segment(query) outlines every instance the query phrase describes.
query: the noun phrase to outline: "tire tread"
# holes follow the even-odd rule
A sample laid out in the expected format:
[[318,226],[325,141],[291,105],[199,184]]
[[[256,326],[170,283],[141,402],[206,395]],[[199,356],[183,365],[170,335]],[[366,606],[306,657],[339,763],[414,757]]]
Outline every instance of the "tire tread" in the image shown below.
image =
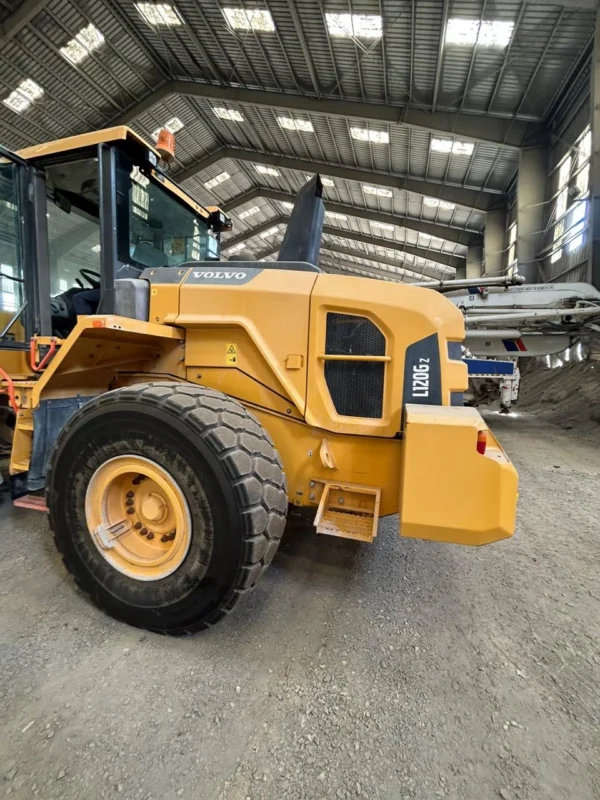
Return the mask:
[[[190,634],[214,625],[233,609],[248,590],[252,588],[267,569],[278,547],[285,527],[288,504],[285,475],[280,457],[270,436],[257,419],[237,401],[217,391],[203,386],[170,382],[133,385],[107,392],[90,401],[71,417],[59,435],[54,452],[58,452],[63,441],[84,414],[94,407],[105,407],[114,403],[126,401],[159,407],[185,421],[204,441],[217,457],[235,492],[243,529],[242,558],[234,583],[221,604],[208,618],[176,630],[163,631],[173,634]],[[101,594],[80,579],[57,534],[51,493],[48,489],[49,522],[56,546],[66,567],[82,591],[91,596],[96,604],[102,606]],[[47,486],[53,486],[54,457],[48,469]]]

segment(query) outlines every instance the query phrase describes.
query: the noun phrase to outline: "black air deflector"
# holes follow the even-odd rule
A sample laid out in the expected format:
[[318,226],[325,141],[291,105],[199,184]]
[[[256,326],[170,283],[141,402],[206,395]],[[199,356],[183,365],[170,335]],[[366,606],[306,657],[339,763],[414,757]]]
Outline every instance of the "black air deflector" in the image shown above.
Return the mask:
[[317,174],[307,182],[297,195],[278,256],[278,261],[297,262],[306,262],[318,266],[324,217],[324,205],[322,199],[323,186],[319,175]]

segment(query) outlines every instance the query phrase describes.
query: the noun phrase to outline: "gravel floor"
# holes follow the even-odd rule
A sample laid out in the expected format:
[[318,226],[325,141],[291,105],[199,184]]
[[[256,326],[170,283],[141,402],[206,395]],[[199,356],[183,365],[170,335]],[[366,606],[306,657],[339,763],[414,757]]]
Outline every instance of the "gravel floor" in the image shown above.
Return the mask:
[[507,419],[493,417],[493,425],[520,471],[521,489],[518,531],[514,540],[477,550],[397,539],[397,519],[383,520],[376,544],[368,547],[298,532],[289,535],[267,578],[236,613],[211,632],[186,639],[168,639],[131,629],[106,618],[79,594],[61,566],[41,514],[16,510],[0,500],[0,792],[17,798],[177,798],[255,800],[354,798],[411,798],[595,800],[600,797],[599,668],[600,450],[596,444],[523,415]]

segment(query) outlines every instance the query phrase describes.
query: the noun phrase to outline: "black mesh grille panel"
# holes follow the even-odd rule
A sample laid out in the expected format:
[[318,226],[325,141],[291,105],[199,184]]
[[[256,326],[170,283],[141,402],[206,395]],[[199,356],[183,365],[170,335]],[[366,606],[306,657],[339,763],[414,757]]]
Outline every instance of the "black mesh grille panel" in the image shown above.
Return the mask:
[[[385,362],[365,362],[349,360],[325,361],[325,379],[336,411],[339,415],[368,418],[381,418],[383,411],[383,401],[385,370]],[[385,337],[375,324],[366,318],[344,314],[328,313],[327,318],[326,347],[326,355],[371,356],[385,356]]]
[[329,313],[327,317],[326,348],[326,355],[347,355],[380,356],[385,355],[385,337],[375,324],[366,318],[347,314]]
[[328,361],[325,365],[325,377],[336,412],[341,415],[368,418],[378,418],[382,417],[383,403],[384,371],[385,366],[384,362]]

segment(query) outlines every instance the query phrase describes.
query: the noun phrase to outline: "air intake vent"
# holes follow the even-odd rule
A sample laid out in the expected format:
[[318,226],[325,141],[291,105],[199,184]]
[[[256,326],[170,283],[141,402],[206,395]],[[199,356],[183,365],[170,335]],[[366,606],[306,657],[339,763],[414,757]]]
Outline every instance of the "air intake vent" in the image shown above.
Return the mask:
[[[325,362],[325,379],[336,411],[339,415],[368,418],[381,418],[383,411],[383,401],[385,370],[385,362],[376,360],[370,361],[356,360],[357,356],[378,358],[385,355],[385,337],[373,322],[363,317],[345,314],[329,313],[327,319]],[[348,356],[348,359],[331,359],[331,356]]]

